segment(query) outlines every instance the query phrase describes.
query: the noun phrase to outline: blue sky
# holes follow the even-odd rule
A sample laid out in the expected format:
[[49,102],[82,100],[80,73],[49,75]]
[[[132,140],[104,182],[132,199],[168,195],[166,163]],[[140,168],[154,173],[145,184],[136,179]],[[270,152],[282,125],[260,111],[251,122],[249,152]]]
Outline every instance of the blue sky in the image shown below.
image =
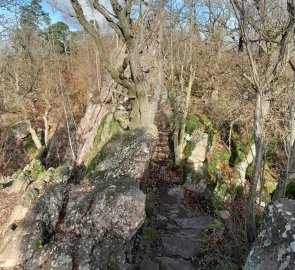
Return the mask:
[[78,28],[78,25],[75,19],[69,16],[69,15],[72,11],[71,5],[69,0],[57,1],[55,1],[57,6],[57,9],[53,6],[48,3],[53,2],[52,0],[43,0],[42,2],[42,6],[45,12],[49,13],[49,14],[53,24],[59,21],[62,21],[68,24],[73,30]]

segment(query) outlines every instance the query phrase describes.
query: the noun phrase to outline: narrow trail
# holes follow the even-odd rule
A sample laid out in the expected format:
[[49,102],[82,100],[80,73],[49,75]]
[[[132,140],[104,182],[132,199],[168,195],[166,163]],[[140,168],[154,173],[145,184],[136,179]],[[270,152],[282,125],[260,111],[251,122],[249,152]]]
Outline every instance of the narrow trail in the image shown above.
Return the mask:
[[185,204],[185,193],[181,185],[174,184],[173,180],[180,177],[177,172],[172,170],[169,165],[171,154],[169,146],[169,123],[163,114],[157,113],[157,119],[159,133],[159,137],[155,151],[151,162],[150,169],[151,173],[150,180],[153,186],[152,190],[156,198],[157,204],[155,215],[152,222],[156,235],[150,246],[146,251],[145,257],[139,269],[148,270],[166,269],[167,270],[189,270],[198,269],[194,261],[197,255],[202,250],[202,239],[207,227],[212,223],[212,218],[205,215],[193,213]]

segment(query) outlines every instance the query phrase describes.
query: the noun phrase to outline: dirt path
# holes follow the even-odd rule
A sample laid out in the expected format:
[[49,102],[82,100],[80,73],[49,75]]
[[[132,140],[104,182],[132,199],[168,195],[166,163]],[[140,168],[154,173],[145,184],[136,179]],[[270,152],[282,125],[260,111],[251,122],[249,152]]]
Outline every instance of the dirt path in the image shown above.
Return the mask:
[[144,230],[144,237],[148,237],[147,233],[155,231],[155,235],[149,247],[147,248],[137,269],[150,270],[164,269],[171,270],[189,270],[198,269],[194,262],[194,260],[202,248],[202,239],[207,227],[212,223],[213,219],[206,215],[198,215],[190,211],[185,204],[185,196],[183,188],[179,185],[173,183],[173,180],[179,179],[178,173],[169,168],[169,160],[171,153],[169,146],[169,131],[167,122],[158,115],[158,123],[160,117],[159,134],[159,140],[151,163],[150,172],[151,189],[155,197],[157,207],[152,218],[147,226]]

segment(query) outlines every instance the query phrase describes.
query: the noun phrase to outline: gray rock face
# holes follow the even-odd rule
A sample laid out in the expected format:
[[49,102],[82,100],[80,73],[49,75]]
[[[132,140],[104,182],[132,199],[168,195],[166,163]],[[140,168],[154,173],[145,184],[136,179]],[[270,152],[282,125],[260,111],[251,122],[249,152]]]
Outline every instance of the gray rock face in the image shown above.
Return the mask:
[[245,264],[244,270],[282,270],[295,269],[295,201],[286,199],[282,199],[271,203],[267,206],[263,224],[257,239],[252,248]]
[[[39,199],[34,198],[33,206],[22,216],[18,226],[14,231],[8,230],[0,237],[0,267],[13,268],[20,265],[24,269],[77,269],[81,270],[96,269],[126,269],[125,260],[125,253],[126,245],[145,220],[145,194],[139,189],[139,180],[143,175],[148,164],[154,147],[154,141],[145,132],[138,130],[117,135],[106,144],[93,160],[91,170],[81,184],[75,185],[67,182],[65,176],[69,172],[63,167],[59,168],[52,176],[51,184]],[[48,178],[44,172],[42,178],[44,183]]]

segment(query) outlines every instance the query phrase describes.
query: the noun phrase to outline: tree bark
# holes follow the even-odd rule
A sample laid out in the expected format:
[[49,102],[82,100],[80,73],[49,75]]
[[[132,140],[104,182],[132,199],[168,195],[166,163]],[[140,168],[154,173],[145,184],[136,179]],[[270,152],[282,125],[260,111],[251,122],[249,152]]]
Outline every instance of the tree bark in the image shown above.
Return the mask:
[[31,135],[32,139],[34,143],[38,150],[39,149],[42,147],[42,144],[38,137],[36,132],[34,128],[32,128],[31,124],[28,124],[28,129]]
[[46,146],[48,143],[49,129],[48,116],[50,109],[50,108],[46,110],[43,117],[44,123],[44,142]]
[[254,161],[253,171],[251,185],[248,197],[247,209],[246,214],[246,222],[247,236],[249,241],[252,242],[256,239],[256,228],[255,211],[254,207],[256,195],[256,191],[260,176],[263,162],[264,142],[264,136],[263,132],[264,128],[264,114],[263,112],[265,107],[265,103],[264,98],[259,89],[256,93],[256,99],[254,121],[254,129],[255,149],[255,153],[256,153]]

